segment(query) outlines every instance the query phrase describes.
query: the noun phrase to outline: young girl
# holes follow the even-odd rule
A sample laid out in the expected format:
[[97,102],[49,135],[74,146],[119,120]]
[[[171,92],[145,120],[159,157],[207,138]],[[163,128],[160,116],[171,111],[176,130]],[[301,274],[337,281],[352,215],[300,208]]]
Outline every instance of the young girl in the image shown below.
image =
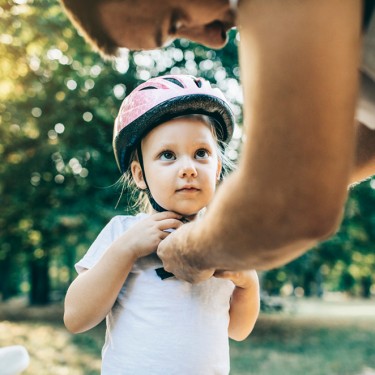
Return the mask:
[[207,81],[190,76],[174,75],[151,79],[138,87],[124,100],[115,123],[114,136],[114,152],[121,172],[135,183],[138,188],[146,192],[152,209],[134,216],[116,216],[107,224],[81,261],[76,266],[79,275],[71,285],[66,295],[64,321],[68,329],[74,333],[83,332],[95,326],[107,317],[107,332],[102,354],[102,374],[157,375],[204,375],[229,373],[229,351],[228,336],[236,340],[244,340],[252,330],[259,312],[259,285],[255,271],[230,272],[218,270],[213,278],[198,284],[190,284],[164,272],[156,251],[160,242],[185,222],[195,220],[205,207],[209,205],[221,176],[223,159],[223,143],[231,138],[234,123],[233,114],[219,89],[213,89]]

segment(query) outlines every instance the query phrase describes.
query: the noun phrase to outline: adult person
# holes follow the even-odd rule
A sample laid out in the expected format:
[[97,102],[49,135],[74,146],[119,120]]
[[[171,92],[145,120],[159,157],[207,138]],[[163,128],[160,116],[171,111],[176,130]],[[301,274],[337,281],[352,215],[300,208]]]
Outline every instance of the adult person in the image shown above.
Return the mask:
[[[362,127],[359,132],[357,158],[355,152],[355,130],[354,121],[358,90],[358,71],[360,67],[362,36],[367,32],[367,42],[371,44],[375,24],[371,21],[373,1],[351,0],[241,0],[237,7],[225,0],[178,0],[154,1],[104,0],[90,1],[62,0],[73,21],[96,47],[105,54],[114,54],[119,46],[134,49],[150,49],[162,46],[173,38],[185,37],[217,49],[226,43],[226,31],[236,23],[241,35],[239,48],[242,84],[244,91],[244,123],[246,138],[238,170],[229,177],[221,187],[202,222],[186,224],[159,244],[158,252],[166,269],[180,278],[193,282],[200,281],[210,277],[216,269],[265,269],[285,264],[335,232],[340,222],[351,176],[358,178],[374,172],[373,155],[367,140],[362,153]],[[363,72],[371,73],[372,53]],[[364,113],[368,112],[368,101],[364,100]],[[359,169],[352,169],[356,160]]]

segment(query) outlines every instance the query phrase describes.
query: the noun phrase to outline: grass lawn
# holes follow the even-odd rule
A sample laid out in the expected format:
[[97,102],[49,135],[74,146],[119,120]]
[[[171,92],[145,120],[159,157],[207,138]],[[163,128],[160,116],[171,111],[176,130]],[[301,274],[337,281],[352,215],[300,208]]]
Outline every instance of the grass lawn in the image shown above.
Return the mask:
[[305,374],[312,375],[340,375],[375,374],[375,319],[354,321],[350,319],[331,319],[326,320],[309,317],[264,316],[259,320],[254,332],[245,342],[237,343],[231,342],[232,374],[299,375]]
[[[253,334],[244,342],[231,342],[231,375],[253,374],[272,375],[375,375],[375,303],[357,304],[349,302],[339,305],[323,303],[313,303],[307,302],[294,308],[293,312],[278,314],[262,314],[256,325]],[[61,306],[39,309],[21,308],[5,308],[0,305],[0,346],[23,344],[28,350],[31,357],[31,363],[24,375],[98,375],[100,371],[100,352],[104,334],[104,327],[100,326],[87,333],[79,335],[71,335],[64,328],[61,321]]]

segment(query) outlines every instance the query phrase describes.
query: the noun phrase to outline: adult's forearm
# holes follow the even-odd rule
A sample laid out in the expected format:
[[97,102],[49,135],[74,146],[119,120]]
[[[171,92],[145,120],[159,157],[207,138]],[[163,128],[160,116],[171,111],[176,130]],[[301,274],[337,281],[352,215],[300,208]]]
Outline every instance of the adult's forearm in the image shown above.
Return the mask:
[[[176,234],[179,240],[178,247],[186,248],[185,256],[189,263],[199,269],[212,268],[222,270],[240,270],[252,268],[260,270],[273,268],[287,263],[312,247],[319,241],[333,233],[340,221],[342,210],[338,212],[334,222],[329,222],[325,216],[321,220],[316,216],[310,215],[297,207],[279,207],[265,206],[270,202],[265,201],[264,210],[255,210],[262,207],[260,204],[264,196],[255,197],[250,195],[244,180],[238,174],[232,176],[221,188],[211,206],[202,221],[198,222]],[[313,211],[314,206],[309,211]]]
[[359,2],[337,0],[329,2],[322,0],[300,2],[295,0],[278,1],[242,0],[239,14],[241,79],[244,89],[244,114],[246,137],[243,153],[238,171],[223,184],[202,222],[181,233],[193,246],[188,258],[197,268],[242,269],[249,268],[266,269],[281,265],[295,258],[335,231],[341,219],[353,162],[354,136],[353,122],[357,91],[357,71],[359,54],[361,7]]
[[[277,233],[283,227],[279,225],[275,228],[269,228],[271,239],[281,238],[279,248],[271,245],[267,251],[254,252],[249,249],[246,264],[242,254],[238,254],[235,250],[247,245],[237,244],[232,240],[237,236],[230,237],[229,228],[227,230],[219,224],[217,233],[213,233],[204,229],[210,227],[211,217],[190,232],[195,239],[201,253],[197,260],[197,265],[224,269],[226,264],[231,269],[239,269],[245,266],[255,264],[258,269],[268,268],[282,264],[315,245],[318,240],[326,238],[335,228],[335,221],[328,223],[315,219],[310,221],[311,216],[305,214],[308,218],[302,220],[312,231],[312,236],[305,236],[305,240],[295,244],[294,249],[292,244],[287,245],[289,236],[281,236]],[[350,183],[357,183],[375,174],[375,131],[358,122],[357,126],[354,164],[350,176]],[[238,211],[233,221],[240,220],[239,216],[243,211],[242,200],[237,193],[232,193],[240,187],[245,178],[234,176],[229,178],[228,182],[224,185],[222,194],[228,197],[219,196],[214,203],[222,205],[223,213],[229,216],[234,214],[229,212],[237,210],[230,204],[239,201]],[[247,243],[252,243],[249,239],[250,231],[246,231],[241,223],[237,223],[242,230],[247,233],[242,235],[236,230],[238,236],[246,238]],[[257,236],[258,225],[265,229],[264,219],[256,222],[253,226],[256,238]],[[214,254],[210,254],[207,250],[214,241],[218,247],[211,250]],[[286,232],[293,238],[297,235],[296,230]],[[216,211],[220,208],[214,208],[213,217],[222,215]],[[214,240],[214,236],[223,237],[219,244]],[[233,251],[227,252],[224,246],[229,246]],[[207,248],[201,248],[203,242],[207,244]],[[340,210],[336,222],[340,222]],[[203,223],[202,233],[198,230]],[[270,222],[269,218],[265,218],[266,222]],[[247,186],[242,186],[245,191]],[[315,228],[315,236],[312,229]],[[293,224],[292,228],[297,227]],[[222,231],[223,235],[218,232]],[[227,200],[227,204],[223,203]]]

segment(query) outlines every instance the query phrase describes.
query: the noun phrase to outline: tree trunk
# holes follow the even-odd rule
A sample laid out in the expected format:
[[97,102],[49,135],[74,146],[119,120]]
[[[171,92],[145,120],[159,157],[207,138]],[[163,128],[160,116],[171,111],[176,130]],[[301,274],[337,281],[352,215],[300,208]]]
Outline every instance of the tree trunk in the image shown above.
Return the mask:
[[42,258],[36,259],[32,259],[30,263],[30,295],[29,297],[31,305],[43,305],[48,304],[49,300],[50,287],[49,276],[49,256],[43,256]]
[[8,299],[12,297],[17,294],[17,290],[18,284],[16,286],[12,279],[12,263],[11,261],[8,256],[8,258],[6,258],[0,262],[0,276],[1,274],[0,283],[0,300],[6,301]]

